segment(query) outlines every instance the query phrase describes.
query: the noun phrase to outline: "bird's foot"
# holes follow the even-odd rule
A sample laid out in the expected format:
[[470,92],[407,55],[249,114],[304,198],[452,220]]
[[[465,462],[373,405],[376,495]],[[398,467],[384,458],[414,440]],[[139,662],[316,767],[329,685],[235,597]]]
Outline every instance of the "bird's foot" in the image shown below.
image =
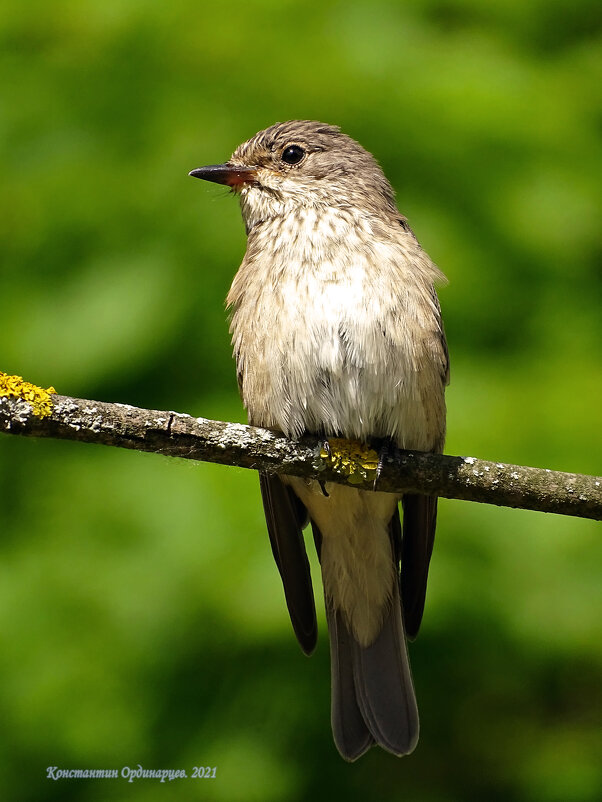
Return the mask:
[[379,450],[378,461],[376,469],[376,474],[373,483],[373,490],[377,490],[377,483],[380,478],[385,465],[389,458],[393,456],[395,448],[395,445],[391,438],[388,437],[383,440]]
[[[330,460],[331,456],[331,451],[329,442],[327,438],[324,438],[320,444],[320,458]],[[317,480],[324,497],[329,497],[329,494],[326,489],[325,485],[325,481],[321,480]]]

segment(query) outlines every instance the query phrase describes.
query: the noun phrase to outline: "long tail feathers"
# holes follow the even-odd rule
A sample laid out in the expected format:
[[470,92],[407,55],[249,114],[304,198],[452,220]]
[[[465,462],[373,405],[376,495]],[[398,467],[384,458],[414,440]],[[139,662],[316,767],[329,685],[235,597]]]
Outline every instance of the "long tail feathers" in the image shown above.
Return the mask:
[[353,761],[362,755],[374,744],[374,740],[367,726],[357,701],[353,668],[354,652],[354,641],[340,615],[327,605],[327,614],[331,656],[331,721],[334,740],[338,750],[346,760]]
[[[422,615],[436,516],[436,499],[416,495],[404,497],[403,537],[397,509],[389,525],[394,560],[397,567],[401,556],[403,606],[400,597],[399,582],[395,582],[379,634],[369,646],[361,646],[350,631],[341,613],[326,599],[331,658],[332,698],[331,717],[335,743],[341,755],[349,761],[355,760],[375,744],[398,756],[409,754],[416,747],[419,731],[419,719],[406,645],[406,631],[411,638],[417,633]],[[287,604],[295,632],[304,652],[309,655],[316,646],[317,631],[312,586],[302,529],[307,520],[305,507],[291,490],[278,477],[260,474],[261,489],[272,548],[283,582]],[[316,548],[320,557],[322,541],[321,532],[312,519]]]
[[363,648],[353,637],[340,614],[327,604],[327,612],[331,651],[332,701],[332,726],[335,743],[342,756],[351,762],[359,757],[374,743],[397,756],[409,754],[416,747],[419,731],[419,720],[401,616],[399,593],[397,585],[380,633],[371,645]]

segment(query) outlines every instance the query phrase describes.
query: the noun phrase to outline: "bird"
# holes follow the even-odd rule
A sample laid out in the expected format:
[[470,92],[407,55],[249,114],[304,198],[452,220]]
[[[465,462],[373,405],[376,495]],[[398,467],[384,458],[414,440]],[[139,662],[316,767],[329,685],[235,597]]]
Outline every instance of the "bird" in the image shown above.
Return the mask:
[[[446,427],[445,387],[449,381],[449,357],[436,285],[447,280],[423,249],[396,204],[394,191],[375,157],[335,125],[309,120],[292,120],[271,125],[237,147],[227,162],[194,169],[188,175],[229,187],[238,197],[247,236],[246,252],[226,298],[239,387],[250,424],[270,429],[294,439],[307,435],[366,443],[376,438],[391,447],[442,453]],[[303,529],[310,522],[321,568],[331,659],[331,723],[335,745],[343,758],[352,762],[376,745],[398,757],[412,753],[419,738],[419,718],[407,647],[421,626],[436,523],[437,497],[413,493],[397,494],[302,478],[260,472],[260,488],[272,552],[280,573],[292,625],[302,650],[310,656],[318,642],[315,603]]]

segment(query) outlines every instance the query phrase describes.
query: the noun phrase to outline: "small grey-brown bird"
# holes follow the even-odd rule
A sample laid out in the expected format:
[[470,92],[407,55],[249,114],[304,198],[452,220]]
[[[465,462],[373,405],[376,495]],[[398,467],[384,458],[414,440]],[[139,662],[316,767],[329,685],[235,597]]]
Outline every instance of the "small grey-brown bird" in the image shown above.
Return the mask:
[[[277,430],[292,438],[307,434],[360,440],[384,438],[401,448],[441,452],[445,434],[444,388],[448,381],[448,355],[435,283],[445,278],[422,249],[407,222],[396,208],[393,190],[373,156],[338,128],[316,121],[291,121],[271,126],[238,147],[227,163],[194,169],[189,175],[229,186],[239,196],[248,238],[246,253],[227,297],[240,391],[251,424]],[[403,495],[403,528],[400,521],[397,495],[290,477],[259,474],[267,526],[294,630],[304,652],[309,655],[316,645],[317,633],[314,597],[302,529],[310,519],[321,566],[331,650],[332,728],[337,749],[346,760],[355,760],[375,743],[397,756],[411,753],[418,739],[419,721],[405,638],[414,639],[421,623],[436,522],[436,498],[414,494]]]

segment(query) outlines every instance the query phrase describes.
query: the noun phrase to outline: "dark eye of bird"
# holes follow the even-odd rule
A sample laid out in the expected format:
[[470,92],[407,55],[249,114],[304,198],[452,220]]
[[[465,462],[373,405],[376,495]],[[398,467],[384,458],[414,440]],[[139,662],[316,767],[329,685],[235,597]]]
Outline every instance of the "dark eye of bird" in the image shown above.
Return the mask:
[[281,158],[284,162],[290,165],[294,165],[299,163],[305,155],[305,150],[301,147],[297,145],[290,145],[284,149]]

